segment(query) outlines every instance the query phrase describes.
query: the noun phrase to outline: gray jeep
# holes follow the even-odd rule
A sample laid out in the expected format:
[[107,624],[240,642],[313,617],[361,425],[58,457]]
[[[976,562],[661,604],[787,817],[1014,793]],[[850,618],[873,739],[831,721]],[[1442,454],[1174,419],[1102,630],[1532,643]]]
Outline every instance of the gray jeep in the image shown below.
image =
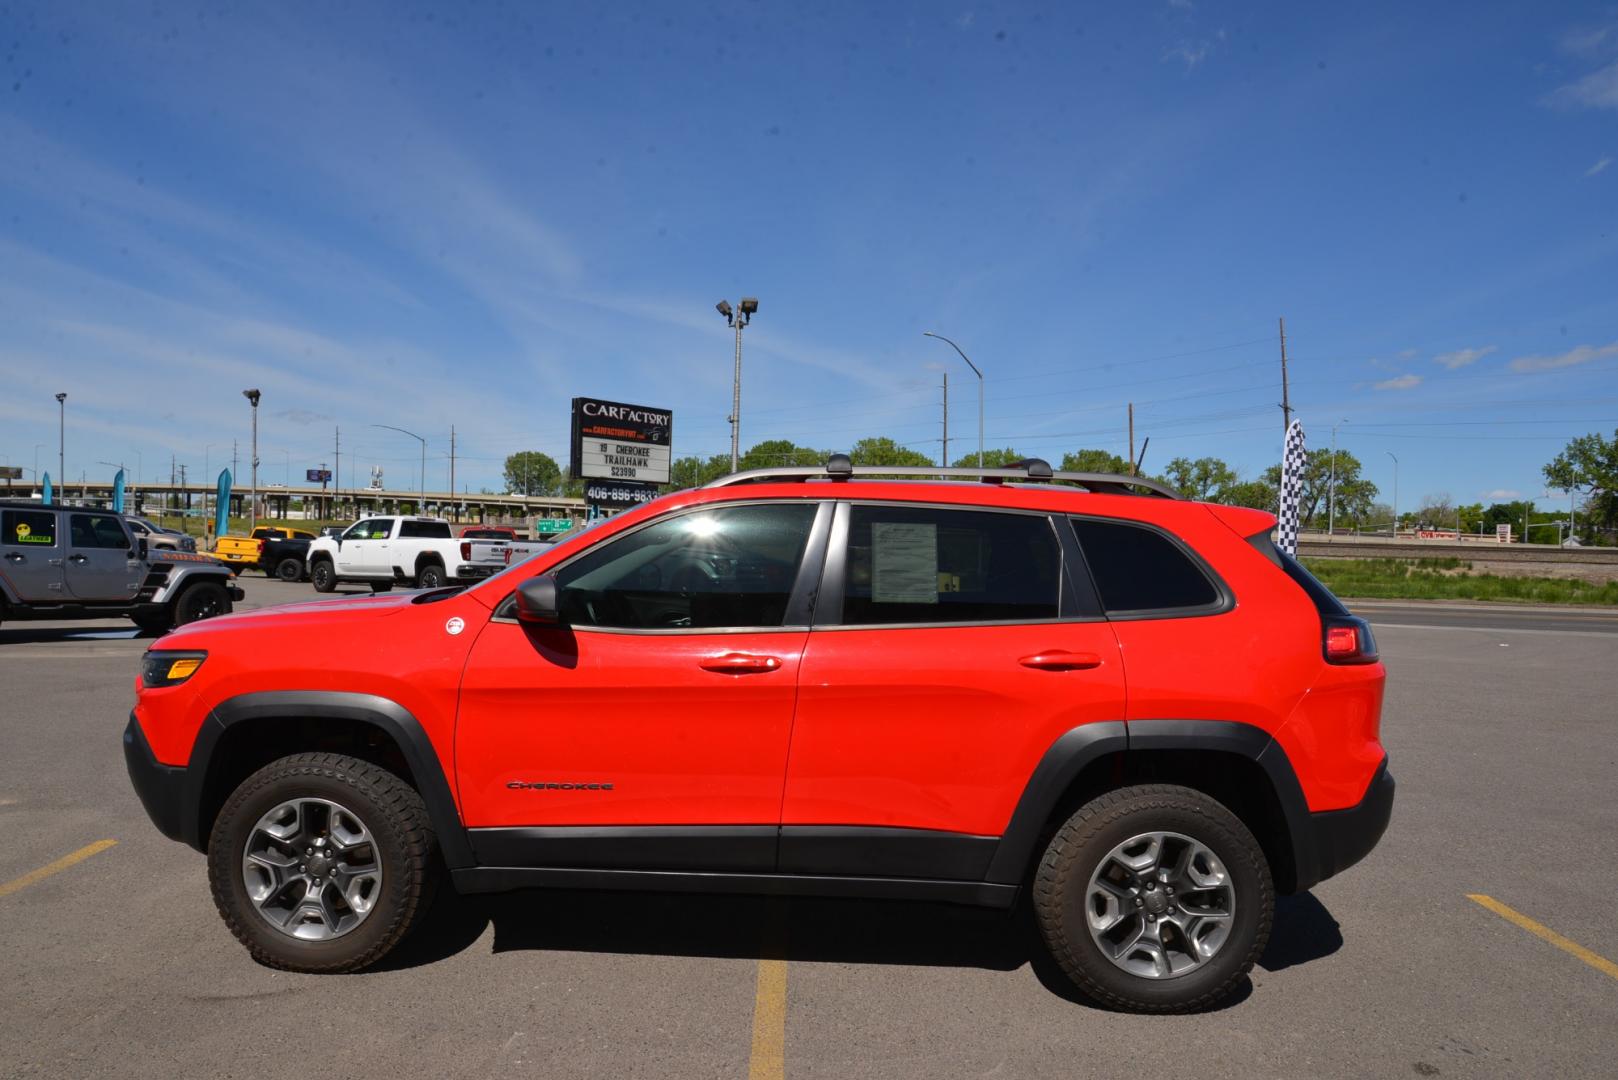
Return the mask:
[[230,611],[243,594],[226,565],[208,555],[151,548],[145,536],[136,536],[119,514],[84,507],[48,506],[29,501],[0,500],[0,621],[130,617],[142,630],[160,631]]

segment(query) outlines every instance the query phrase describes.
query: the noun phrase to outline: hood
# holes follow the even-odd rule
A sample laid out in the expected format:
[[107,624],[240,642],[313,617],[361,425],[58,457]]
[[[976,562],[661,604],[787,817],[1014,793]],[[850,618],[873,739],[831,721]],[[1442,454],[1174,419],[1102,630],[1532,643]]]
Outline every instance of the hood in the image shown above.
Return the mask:
[[283,631],[295,634],[317,627],[327,630],[338,624],[364,621],[397,614],[409,608],[415,593],[323,599],[231,613],[179,627],[163,638],[164,647],[183,647],[208,636],[222,633]]

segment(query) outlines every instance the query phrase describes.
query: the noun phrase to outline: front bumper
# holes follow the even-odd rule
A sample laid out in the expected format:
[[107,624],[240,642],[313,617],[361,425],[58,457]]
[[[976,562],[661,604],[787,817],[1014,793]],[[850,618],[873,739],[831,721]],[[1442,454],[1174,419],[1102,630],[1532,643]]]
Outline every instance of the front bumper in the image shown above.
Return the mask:
[[1337,874],[1359,862],[1376,846],[1390,822],[1395,792],[1395,783],[1384,758],[1359,804],[1347,809],[1308,814],[1307,833],[1302,846],[1309,854],[1312,866],[1301,865],[1306,861],[1300,858],[1298,892]]
[[184,825],[185,817],[187,768],[168,766],[158,762],[132,711],[123,736],[125,763],[132,785],[152,821],[163,834],[173,840],[194,843],[185,833]]

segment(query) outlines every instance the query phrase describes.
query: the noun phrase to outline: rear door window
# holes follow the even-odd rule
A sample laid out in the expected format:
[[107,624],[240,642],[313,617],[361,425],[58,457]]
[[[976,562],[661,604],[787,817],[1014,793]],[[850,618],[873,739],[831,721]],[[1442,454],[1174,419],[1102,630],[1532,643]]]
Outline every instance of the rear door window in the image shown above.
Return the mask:
[[1072,524],[1108,616],[1156,614],[1203,614],[1225,609],[1225,593],[1181,545],[1157,529],[1123,522],[1071,517]]
[[415,521],[406,520],[400,523],[400,538],[413,538],[448,539],[452,538],[451,527],[447,522]]
[[1037,621],[1059,618],[1062,591],[1060,543],[1046,515],[924,507],[851,505],[841,622],[845,625],[940,624]]
[[0,516],[0,542],[8,546],[35,547],[50,547],[56,545],[56,514],[51,511],[21,510],[5,510]]
[[118,519],[106,515],[72,514],[70,521],[70,539],[72,547],[86,549],[128,549],[131,545],[128,537]]

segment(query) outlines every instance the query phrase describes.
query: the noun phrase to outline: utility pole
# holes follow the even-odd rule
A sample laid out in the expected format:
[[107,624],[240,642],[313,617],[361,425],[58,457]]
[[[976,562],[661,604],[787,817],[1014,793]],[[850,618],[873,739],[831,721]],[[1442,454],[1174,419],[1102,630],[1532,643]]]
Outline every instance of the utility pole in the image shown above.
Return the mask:
[[984,467],[984,385],[983,374],[967,356],[957,343],[948,338],[926,330],[922,336],[935,338],[950,345],[975,374],[979,382],[978,405],[978,468]]
[[1398,514],[1398,479],[1399,459],[1390,451],[1384,451],[1394,462],[1393,527],[1393,538],[1397,541],[1399,519]]
[[182,504],[181,502],[182,520],[190,507],[189,500],[189,494],[186,488],[187,484],[186,475],[186,465],[182,463],[179,467],[181,495]]
[[449,489],[452,505],[452,513],[455,521],[459,522],[459,504],[454,498],[456,474],[456,435],[454,426],[452,423],[451,434],[450,459],[450,478]]
[[943,372],[943,392],[942,405],[943,409],[942,424],[942,449],[940,465],[946,469],[949,465],[948,445],[949,441],[948,418],[949,403],[948,398],[948,373]]
[[337,516],[337,504],[340,500],[341,457],[340,452],[340,428],[334,425],[334,460],[333,483],[333,497],[330,516],[334,520]]
[[251,497],[249,536],[256,527],[257,499],[257,473],[259,462],[257,442],[257,414],[261,393],[258,389],[249,389],[242,392],[250,403],[252,412]]
[[742,356],[742,331],[758,308],[758,299],[751,297],[743,297],[734,311],[728,301],[722,300],[715,305],[717,310],[735,330],[735,345],[732,412],[728,419],[731,426],[731,469],[733,474],[739,470],[739,441],[740,391]]
[[67,395],[66,391],[54,395],[59,404],[59,483],[63,485],[64,489],[67,482],[65,471],[65,402]]
[[1133,405],[1131,401],[1128,405],[1128,432],[1129,454],[1129,475],[1134,476],[1136,472],[1134,448],[1135,444],[1134,436]]
[[1281,408],[1283,412],[1283,438],[1289,429],[1292,410],[1290,406],[1284,316],[1278,319],[1279,325],[1282,386],[1282,399]]

